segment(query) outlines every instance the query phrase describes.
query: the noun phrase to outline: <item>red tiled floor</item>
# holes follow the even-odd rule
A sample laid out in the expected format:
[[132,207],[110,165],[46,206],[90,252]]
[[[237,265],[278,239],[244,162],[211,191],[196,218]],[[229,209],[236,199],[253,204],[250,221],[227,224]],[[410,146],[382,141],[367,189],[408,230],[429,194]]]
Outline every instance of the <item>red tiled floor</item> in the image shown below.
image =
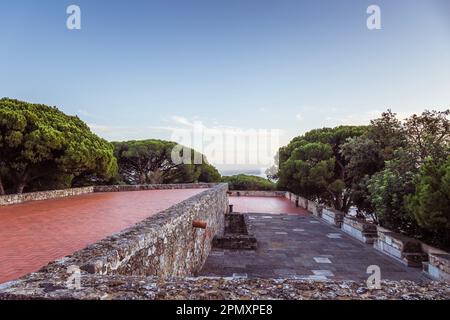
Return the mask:
[[108,236],[120,231],[200,192],[205,189],[182,189],[178,190],[159,190],[112,193],[97,193],[61,199],[31,202],[23,204],[0,207],[0,283],[15,279],[26,274],[37,270],[49,262],[72,253]]
[[253,213],[290,214],[307,214],[308,212],[301,208],[296,207],[294,203],[285,198],[281,197],[268,197],[246,196],[233,196],[229,198],[229,202],[233,205],[233,212],[249,213]]

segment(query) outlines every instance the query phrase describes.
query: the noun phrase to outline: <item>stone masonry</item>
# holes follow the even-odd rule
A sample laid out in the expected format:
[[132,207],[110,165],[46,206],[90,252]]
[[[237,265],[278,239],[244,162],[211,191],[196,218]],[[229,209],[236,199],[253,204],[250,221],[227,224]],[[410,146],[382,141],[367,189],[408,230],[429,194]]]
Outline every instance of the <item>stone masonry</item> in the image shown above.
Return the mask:
[[[67,276],[68,271],[79,268],[83,274],[142,276],[157,276],[161,278],[193,276],[200,270],[209,254],[213,237],[223,232],[224,224],[224,215],[228,209],[227,184],[218,184],[135,225],[59,260],[52,262],[37,272],[44,278],[41,285],[45,286],[46,282],[63,275]],[[206,230],[193,227],[193,221],[201,221],[206,223]],[[26,283],[35,277],[31,274],[20,279],[18,283]],[[18,281],[13,281],[2,286],[9,286]]]

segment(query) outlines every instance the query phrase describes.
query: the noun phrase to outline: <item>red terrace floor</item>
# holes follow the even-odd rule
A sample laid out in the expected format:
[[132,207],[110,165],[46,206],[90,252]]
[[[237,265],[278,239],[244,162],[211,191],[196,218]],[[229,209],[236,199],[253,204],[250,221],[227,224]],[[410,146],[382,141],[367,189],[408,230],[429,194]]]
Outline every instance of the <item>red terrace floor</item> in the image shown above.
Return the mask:
[[61,199],[31,202],[12,206],[0,207],[0,283],[15,279],[31,272],[37,271],[41,267],[54,260],[70,254],[108,236],[118,232],[196,194],[205,189],[181,189],[179,190],[160,190],[125,192],[97,193]]
[[279,214],[307,214],[308,212],[301,208],[296,207],[294,203],[285,198],[281,197],[269,197],[247,196],[233,196],[229,198],[229,202],[233,205],[233,212],[250,213],[256,213]]

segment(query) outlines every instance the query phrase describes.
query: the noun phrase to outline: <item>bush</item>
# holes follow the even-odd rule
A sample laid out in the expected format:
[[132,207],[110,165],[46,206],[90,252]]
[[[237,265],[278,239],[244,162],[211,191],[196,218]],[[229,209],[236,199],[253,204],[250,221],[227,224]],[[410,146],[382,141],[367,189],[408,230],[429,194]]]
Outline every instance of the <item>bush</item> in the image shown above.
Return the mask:
[[229,184],[229,190],[244,190],[265,191],[271,191],[276,189],[276,185],[272,182],[267,179],[261,177],[241,174],[238,175],[222,177],[222,182]]

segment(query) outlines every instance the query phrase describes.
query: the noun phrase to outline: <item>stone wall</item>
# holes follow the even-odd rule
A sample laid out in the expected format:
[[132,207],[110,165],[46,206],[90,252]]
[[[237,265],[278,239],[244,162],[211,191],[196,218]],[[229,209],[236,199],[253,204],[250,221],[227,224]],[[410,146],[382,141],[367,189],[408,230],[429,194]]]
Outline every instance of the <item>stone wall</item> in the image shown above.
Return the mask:
[[206,189],[211,188],[217,185],[216,183],[194,183],[190,184],[159,184],[137,185],[118,185],[94,186],[94,192],[115,192],[134,191],[157,190],[185,189],[195,189],[204,188]]
[[345,217],[342,226],[342,230],[351,236],[365,243],[369,244],[373,244],[377,237],[377,227],[375,224],[371,223],[351,217]]
[[[103,276],[117,275],[130,276],[156,276],[160,278],[194,276],[202,267],[210,252],[214,236],[222,234],[224,229],[224,216],[228,209],[228,184],[216,184],[198,194],[138,223],[133,226],[85,248],[71,255],[50,263],[34,274],[30,274],[20,279],[1,286],[0,291],[14,283],[25,283],[32,282],[36,274],[40,274],[44,279],[39,285],[44,288],[48,282],[59,277],[68,277],[69,270],[79,270],[82,276],[88,274]],[[195,226],[206,224],[206,229],[194,227],[194,222],[204,222]],[[107,191],[110,187],[95,190]],[[197,188],[207,186],[191,185]]]
[[326,222],[330,224],[339,228],[341,228],[345,214],[344,213],[334,209],[327,208],[323,208],[321,214],[321,218]]
[[38,192],[30,193],[18,194],[6,195],[0,196],[0,206],[10,205],[14,204],[18,204],[30,201],[46,200],[66,197],[71,196],[76,196],[90,193],[94,192],[94,187],[85,187],[83,188],[76,188],[60,190],[55,190]]
[[450,254],[429,253],[429,261],[424,263],[423,268],[424,272],[430,277],[435,280],[440,281],[450,282]]
[[422,262],[427,261],[427,256],[422,250],[421,246],[421,242],[415,239],[396,233],[390,231],[383,228],[378,228],[378,237],[374,244],[374,248],[389,256],[394,258],[406,265],[412,267],[422,267]]
[[[223,232],[224,224],[224,215],[228,210],[227,184],[220,184],[206,190],[157,214],[133,226],[77,252],[70,256],[54,262],[45,267],[41,271],[51,274],[57,272],[64,272],[71,266],[77,266],[84,272],[104,275],[117,274],[167,277],[174,276],[191,276],[201,269],[210,251],[213,237]],[[193,221],[202,221],[207,223],[206,230],[193,227]]]
[[155,190],[180,189],[186,189],[211,188],[218,184],[210,183],[195,183],[191,184],[162,184],[140,185],[122,185],[100,186],[94,186],[79,188],[73,188],[67,189],[36,192],[31,193],[4,195],[0,197],[0,206],[18,204],[31,201],[36,201],[54,199],[75,196],[96,192],[111,192],[132,191]]

